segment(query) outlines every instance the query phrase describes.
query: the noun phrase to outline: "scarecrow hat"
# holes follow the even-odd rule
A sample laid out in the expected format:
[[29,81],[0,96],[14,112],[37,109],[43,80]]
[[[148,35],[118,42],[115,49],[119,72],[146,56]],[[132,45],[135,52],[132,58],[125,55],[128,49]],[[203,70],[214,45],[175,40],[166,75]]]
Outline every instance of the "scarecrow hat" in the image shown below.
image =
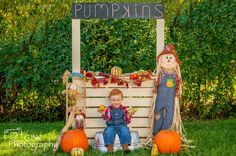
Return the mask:
[[85,119],[86,117],[85,113],[83,113],[80,109],[79,111],[74,114],[74,118],[76,115],[82,115]]
[[175,48],[172,44],[167,44],[164,48],[164,50],[158,55],[157,60],[158,61],[160,57],[161,56],[167,54],[173,54],[175,58],[177,63],[180,64],[181,63],[176,53]]

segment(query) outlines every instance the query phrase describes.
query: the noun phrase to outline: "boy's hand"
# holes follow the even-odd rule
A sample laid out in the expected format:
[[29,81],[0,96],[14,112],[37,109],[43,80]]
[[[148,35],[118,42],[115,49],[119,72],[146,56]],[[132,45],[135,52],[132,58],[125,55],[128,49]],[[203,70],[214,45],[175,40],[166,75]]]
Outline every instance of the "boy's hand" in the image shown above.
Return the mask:
[[100,109],[96,110],[100,113],[103,113],[105,111],[103,110],[98,110]]
[[136,111],[137,113],[138,108],[130,108],[128,111],[129,116],[132,117],[132,116]]
[[132,117],[134,113],[128,113],[128,117],[131,118]]

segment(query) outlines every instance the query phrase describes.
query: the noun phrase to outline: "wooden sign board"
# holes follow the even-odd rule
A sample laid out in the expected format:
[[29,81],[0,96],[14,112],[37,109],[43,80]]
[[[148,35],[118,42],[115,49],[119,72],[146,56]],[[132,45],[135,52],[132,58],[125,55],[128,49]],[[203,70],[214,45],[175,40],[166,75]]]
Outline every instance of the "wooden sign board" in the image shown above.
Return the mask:
[[164,17],[164,5],[159,3],[76,3],[72,4],[72,19],[80,19],[105,18],[119,19],[142,18],[148,18],[163,19]]

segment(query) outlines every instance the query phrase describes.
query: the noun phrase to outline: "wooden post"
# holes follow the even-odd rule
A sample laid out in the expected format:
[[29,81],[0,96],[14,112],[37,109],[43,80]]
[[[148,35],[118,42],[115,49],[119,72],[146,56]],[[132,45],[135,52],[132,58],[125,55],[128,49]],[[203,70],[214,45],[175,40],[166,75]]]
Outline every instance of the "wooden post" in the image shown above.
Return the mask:
[[156,56],[157,56],[163,51],[164,47],[164,19],[156,19]]
[[[80,19],[72,19],[72,73],[75,72],[80,72],[81,65],[80,56]],[[79,83],[79,80],[76,79],[72,79],[72,83],[77,84]],[[75,105],[78,105],[78,97],[75,97],[76,99]],[[67,116],[66,120],[68,123],[68,113],[70,113],[71,112],[67,111]]]
[[[164,19],[156,19],[156,57],[163,51],[164,47]],[[147,133],[147,142],[144,144],[146,145],[150,143],[152,138],[151,136],[152,136],[153,123],[154,117],[154,108],[156,96],[156,94],[153,94],[152,103],[151,110],[150,108],[149,122],[147,127],[149,128],[148,132]],[[156,72],[158,72],[157,69],[158,71],[157,62],[156,64]]]
[[72,72],[80,72],[80,65],[81,67],[80,62],[80,19],[72,19]]

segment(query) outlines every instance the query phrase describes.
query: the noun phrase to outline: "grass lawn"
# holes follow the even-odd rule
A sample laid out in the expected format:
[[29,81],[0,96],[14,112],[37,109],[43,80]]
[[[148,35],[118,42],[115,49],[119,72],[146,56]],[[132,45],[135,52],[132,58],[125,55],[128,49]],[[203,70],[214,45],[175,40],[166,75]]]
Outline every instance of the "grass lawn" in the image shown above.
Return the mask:
[[[54,123],[0,123],[0,155],[9,156],[13,155],[22,156],[39,156],[43,155],[47,156],[52,155],[60,156],[71,155],[63,152],[59,150],[56,154],[53,153],[52,148],[55,141],[59,132],[64,124],[61,122],[56,122]],[[200,121],[189,122],[185,122],[185,128],[187,132],[188,138],[193,140],[196,148],[192,149],[187,149],[183,150],[178,154],[166,154],[167,155],[173,155],[183,156],[187,155],[194,156],[231,156],[236,155],[236,119],[231,119],[227,120]],[[148,148],[132,151],[128,156],[150,156],[150,149]],[[90,148],[85,155],[88,156],[99,156],[108,155],[110,154],[105,154]],[[15,129],[19,127],[21,129],[21,133],[20,131],[14,133],[10,130],[11,133],[6,131],[7,129]],[[126,155],[121,151],[119,151],[112,155],[119,156]],[[165,155],[163,154],[159,154],[160,156]]]

